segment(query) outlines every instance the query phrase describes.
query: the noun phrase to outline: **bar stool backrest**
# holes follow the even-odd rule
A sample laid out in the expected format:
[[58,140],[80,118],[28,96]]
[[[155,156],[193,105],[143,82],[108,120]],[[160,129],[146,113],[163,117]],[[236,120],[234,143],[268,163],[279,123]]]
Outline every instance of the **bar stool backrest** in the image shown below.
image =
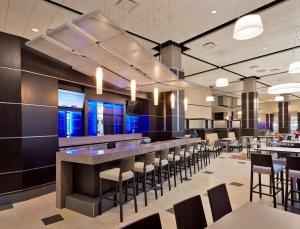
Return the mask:
[[272,156],[270,155],[262,154],[252,153],[251,156],[251,163],[252,167],[254,165],[258,166],[269,167],[273,169],[273,167]]
[[177,227],[177,229],[200,229],[205,228],[207,227],[207,223],[203,207],[202,202],[200,195],[199,195],[192,197],[176,204],[174,205],[174,209]]
[[120,170],[120,177],[121,175],[121,174],[125,172],[132,171],[134,170],[135,157],[127,157],[129,158],[125,158],[121,159]]
[[180,156],[181,146],[177,146],[179,147],[175,147],[174,154],[176,156]]
[[145,156],[144,166],[150,165],[154,163],[155,156],[155,152],[150,152],[152,153],[147,153]]
[[160,160],[168,160],[169,149],[164,149],[160,151]]
[[286,159],[287,159],[286,164],[286,170],[296,170],[300,171],[300,157],[295,157],[287,156]]
[[151,215],[141,219],[137,221],[123,227],[120,229],[162,229],[162,227],[159,214],[160,213],[156,213],[156,214]]

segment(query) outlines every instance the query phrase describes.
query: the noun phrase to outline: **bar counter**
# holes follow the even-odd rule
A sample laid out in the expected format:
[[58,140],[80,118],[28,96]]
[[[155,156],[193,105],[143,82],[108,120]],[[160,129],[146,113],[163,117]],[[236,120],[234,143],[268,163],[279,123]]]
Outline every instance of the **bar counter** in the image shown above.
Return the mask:
[[[81,180],[84,180],[87,184],[81,184],[81,186],[87,186],[90,184],[95,192],[92,192],[91,196],[96,195],[99,179],[99,171],[104,170],[103,168],[112,167],[112,163],[117,163],[120,159],[132,156],[136,156],[152,152],[175,147],[191,143],[200,142],[202,138],[181,138],[183,139],[178,139],[131,146],[127,146],[118,148],[99,150],[70,150],[60,151],[56,153],[56,208],[65,208],[65,197],[70,194],[74,193],[73,183],[77,179],[76,175],[82,176]],[[88,168],[81,169],[81,173],[74,172],[74,168],[79,165],[82,166],[87,166]],[[88,183],[89,179],[90,183]]]

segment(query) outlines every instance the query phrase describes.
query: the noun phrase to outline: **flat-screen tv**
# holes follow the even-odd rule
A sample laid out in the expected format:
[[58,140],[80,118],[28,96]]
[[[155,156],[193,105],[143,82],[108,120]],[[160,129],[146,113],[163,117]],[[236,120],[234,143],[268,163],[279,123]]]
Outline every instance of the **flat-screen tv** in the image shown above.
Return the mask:
[[85,94],[83,93],[76,92],[59,89],[58,92],[58,106],[60,107],[73,108],[82,109],[84,105]]

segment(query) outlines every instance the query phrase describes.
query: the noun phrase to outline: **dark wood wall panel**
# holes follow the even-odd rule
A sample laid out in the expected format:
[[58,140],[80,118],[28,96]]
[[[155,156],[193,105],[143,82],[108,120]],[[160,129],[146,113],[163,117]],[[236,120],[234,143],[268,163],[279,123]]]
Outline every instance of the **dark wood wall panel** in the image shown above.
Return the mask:
[[0,32],[0,45],[1,49],[0,54],[0,66],[5,67],[20,69],[21,67],[21,44],[20,37],[14,36],[11,35],[6,33]]
[[[21,95],[20,91],[21,85],[21,72],[16,70],[10,69],[0,68],[0,102],[7,102],[20,103],[21,99]],[[0,32],[0,36],[1,38],[1,34]],[[2,51],[1,49],[0,54]]]
[[36,136],[53,135],[57,135],[58,123],[57,113],[57,109],[56,107],[52,107],[34,106],[22,105],[22,132],[23,136]]
[[21,134],[21,105],[19,104],[10,104],[0,103],[1,118],[0,119],[0,137],[19,137]]
[[12,192],[23,189],[23,178],[22,173],[9,173],[7,174],[0,174],[0,194]]
[[55,181],[55,166],[51,166],[53,167],[48,167],[39,169],[31,170],[23,172],[23,189],[25,189],[41,185],[41,184],[45,184],[50,183]]
[[[8,139],[0,139],[0,173],[10,172],[15,171],[22,170],[22,162],[21,145],[21,138],[10,138]],[[4,183],[0,183],[1,184],[0,186],[4,185]]]

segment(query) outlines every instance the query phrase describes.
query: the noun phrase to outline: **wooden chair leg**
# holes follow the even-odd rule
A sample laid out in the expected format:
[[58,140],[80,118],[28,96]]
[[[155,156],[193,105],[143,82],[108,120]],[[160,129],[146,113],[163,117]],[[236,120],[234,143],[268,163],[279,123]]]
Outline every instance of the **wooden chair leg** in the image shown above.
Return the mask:
[[290,178],[291,184],[290,182],[291,188],[291,206],[294,206],[294,187],[293,182],[294,184],[293,178]]
[[196,166],[195,153],[193,153],[192,156],[192,160],[194,168],[194,174],[196,174]]
[[136,173],[136,180],[137,180],[136,184],[137,182],[136,187],[136,193],[138,196],[139,192],[139,173]]
[[190,172],[190,177],[192,177],[192,167],[191,162],[192,158],[190,155],[188,158],[188,165]]
[[288,191],[289,184],[288,186],[289,182],[289,179],[288,172],[286,172],[286,181],[285,190],[286,188],[285,195],[285,211],[287,211],[288,203],[289,189]]
[[119,181],[119,203],[120,207],[119,205],[120,209],[120,222],[123,222],[123,194],[122,185],[122,181]]
[[183,182],[182,173],[181,158],[179,161],[179,166],[180,178],[181,184]]
[[262,198],[262,190],[261,179],[261,175],[259,172],[258,176],[259,180],[259,198]]
[[176,188],[177,184],[176,179],[177,170],[177,166],[176,161],[173,161],[173,166],[172,164],[174,171],[174,185]]
[[186,158],[184,155],[183,160],[184,164],[185,176],[186,181],[187,179],[187,171],[186,162]]
[[158,199],[157,188],[156,178],[155,174],[155,170],[153,170],[152,174],[153,184],[154,184],[155,198]]
[[280,173],[281,188],[282,199],[282,203],[284,206],[284,198],[285,200],[284,193],[284,185],[283,176],[283,172]]
[[250,200],[252,203],[253,193],[253,173],[251,170],[250,184]]
[[[133,192],[134,202],[135,211],[137,214],[138,210],[137,205],[136,190],[137,189],[133,188]],[[135,181],[135,176],[133,179],[133,187],[135,187],[136,186]]]
[[272,190],[273,194],[272,192],[273,200],[273,205],[275,209],[277,207],[276,198],[275,183],[275,179],[274,174],[271,175],[272,185]]
[[167,180],[168,178],[169,191],[171,191],[171,187],[170,176],[170,166],[171,165],[167,164],[167,178],[168,176]]
[[160,182],[161,196],[163,196],[163,188],[162,175],[162,169],[160,165],[159,170],[159,178]]

